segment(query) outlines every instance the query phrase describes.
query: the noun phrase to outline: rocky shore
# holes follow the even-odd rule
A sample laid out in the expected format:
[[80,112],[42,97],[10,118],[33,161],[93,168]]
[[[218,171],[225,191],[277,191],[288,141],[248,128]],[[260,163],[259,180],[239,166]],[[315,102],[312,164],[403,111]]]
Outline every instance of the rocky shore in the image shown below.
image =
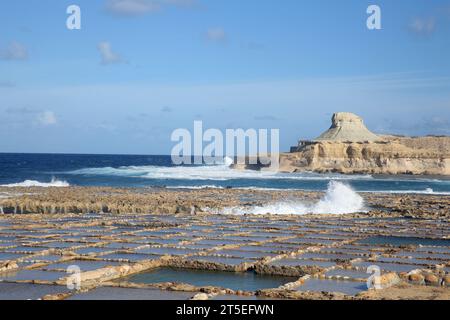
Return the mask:
[[[256,216],[217,215],[206,212],[169,214],[145,213],[83,213],[13,214],[0,215],[0,297],[7,297],[8,288],[13,285],[23,289],[20,298],[29,299],[33,288],[39,288],[39,298],[53,300],[86,298],[93,299],[120,299],[145,295],[148,299],[177,298],[202,300],[207,299],[295,299],[310,300],[423,299],[450,299],[449,279],[450,263],[450,222],[447,214],[434,214],[433,206],[444,204],[448,208],[448,198],[429,197],[424,204],[417,204],[415,199],[402,199],[406,206],[423,206],[414,215],[389,210],[397,205],[389,198],[377,197],[376,201],[383,203],[392,202],[382,210],[350,215]],[[374,265],[380,268],[381,274],[374,279],[381,285],[376,291],[367,287],[367,268]],[[184,192],[185,200],[198,198],[199,203],[207,201],[209,190]],[[86,188],[83,192],[79,188],[66,190],[73,202],[79,194],[95,196],[94,189]],[[222,191],[222,196],[233,204],[245,191],[234,190]],[[116,200],[124,201],[141,192],[128,190],[116,190]],[[28,190],[27,198],[33,194],[48,203],[51,190],[40,191]],[[178,192],[152,191],[155,197],[181,196]],[[80,267],[79,277],[67,273],[66,269],[72,266]],[[67,289],[66,284],[76,282],[78,278],[80,288]],[[95,191],[101,194],[112,193],[109,189],[100,188]],[[161,281],[158,272],[171,275]],[[321,195],[312,193],[304,195],[313,198]],[[202,281],[198,282],[196,276],[203,273]],[[266,195],[257,193],[252,195],[261,197]],[[224,277],[234,281],[220,280]],[[143,281],[148,274],[149,281]]]
[[[178,191],[161,188],[135,188],[83,187],[53,188],[0,188],[0,192],[8,195],[0,200],[0,214],[25,214],[29,213],[52,214],[69,214],[98,213],[127,214],[131,213],[150,214],[201,214],[220,213],[224,208],[262,206],[279,201],[300,201],[304,203],[314,203],[324,196],[322,192],[294,191],[288,191],[224,189],[207,189]],[[366,208],[364,212],[351,214],[351,216],[382,217],[441,218],[450,219],[450,196],[418,194],[398,194],[362,193]]]
[[[450,299],[450,196],[363,193],[365,211],[350,214],[266,215],[231,215],[219,214],[223,208],[258,206],[273,202],[294,200],[313,203],[324,196],[322,192],[222,189],[180,190],[131,188],[69,187],[65,188],[1,188],[0,213],[0,297],[6,297],[10,286],[22,289],[20,297],[30,299],[31,288],[37,288],[38,298],[51,300],[144,297],[151,299],[291,299],[312,300],[425,299]],[[367,289],[367,267],[379,266],[381,274],[374,279],[381,285],[379,290]],[[80,266],[79,279],[65,271],[71,266]],[[162,281],[151,280],[153,272],[172,275]],[[65,285],[78,280],[81,287],[69,291]],[[204,273],[208,279],[207,284],[197,283],[197,275]],[[225,275],[239,279],[229,282],[221,279]],[[146,274],[150,280],[145,283]]]

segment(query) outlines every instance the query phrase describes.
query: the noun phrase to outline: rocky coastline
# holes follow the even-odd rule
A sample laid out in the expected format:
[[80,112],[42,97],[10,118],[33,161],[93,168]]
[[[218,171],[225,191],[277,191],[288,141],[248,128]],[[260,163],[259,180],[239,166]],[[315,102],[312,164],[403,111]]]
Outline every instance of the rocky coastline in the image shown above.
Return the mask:
[[[450,136],[435,136],[413,137],[389,135],[377,135],[369,131],[360,117],[351,113],[342,112],[333,114],[331,128],[314,140],[300,140],[298,145],[291,148],[291,152],[279,154],[279,171],[288,173],[305,172],[355,174],[411,175],[427,175],[450,176]],[[261,170],[263,166],[259,165],[235,164],[232,168],[239,169]]]

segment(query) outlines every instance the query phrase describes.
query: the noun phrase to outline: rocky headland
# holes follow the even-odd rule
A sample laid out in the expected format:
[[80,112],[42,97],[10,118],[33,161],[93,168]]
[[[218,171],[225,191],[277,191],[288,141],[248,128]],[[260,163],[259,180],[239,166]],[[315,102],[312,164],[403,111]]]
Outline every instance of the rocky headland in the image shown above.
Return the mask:
[[[364,124],[362,119],[356,115],[349,113],[334,113],[330,129],[312,141],[300,141],[298,146],[292,147],[290,153],[280,154],[280,172],[332,172],[347,174],[379,174],[398,175],[402,174],[415,175],[431,175],[450,176],[450,137],[444,136],[411,137],[388,135],[377,135],[369,131]],[[254,169],[254,166],[234,166],[238,169]]]

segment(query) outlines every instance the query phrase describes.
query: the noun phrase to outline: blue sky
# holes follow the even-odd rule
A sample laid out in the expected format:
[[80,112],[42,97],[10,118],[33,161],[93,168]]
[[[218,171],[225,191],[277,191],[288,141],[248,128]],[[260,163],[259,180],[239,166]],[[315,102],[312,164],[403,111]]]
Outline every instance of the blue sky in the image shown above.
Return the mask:
[[[376,132],[415,135],[450,133],[450,0],[397,0],[393,1],[337,0],[300,1],[296,0],[57,0],[5,0],[0,3],[0,152],[46,152],[168,154],[173,146],[169,136],[175,128],[192,128],[194,120],[203,120],[205,128],[280,128],[281,148],[286,149],[300,138],[314,138],[328,127],[334,111],[351,111],[363,116],[368,127]],[[66,29],[66,8],[72,4],[80,5],[82,13],[82,30]],[[382,12],[382,30],[367,30],[367,7],[371,4],[380,5]]]

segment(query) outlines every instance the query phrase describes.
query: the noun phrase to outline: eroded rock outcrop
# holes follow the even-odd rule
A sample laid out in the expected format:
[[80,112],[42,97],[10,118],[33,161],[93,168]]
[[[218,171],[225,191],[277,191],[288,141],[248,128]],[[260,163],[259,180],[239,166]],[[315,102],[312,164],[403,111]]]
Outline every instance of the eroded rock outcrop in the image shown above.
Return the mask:
[[450,175],[450,137],[439,136],[417,137],[378,136],[369,131],[364,125],[361,117],[348,113],[338,113],[333,116],[331,128],[315,140],[302,143],[296,152],[280,155],[280,170],[284,172],[299,172],[303,171],[326,172],[335,172],[353,174],[383,174]]

